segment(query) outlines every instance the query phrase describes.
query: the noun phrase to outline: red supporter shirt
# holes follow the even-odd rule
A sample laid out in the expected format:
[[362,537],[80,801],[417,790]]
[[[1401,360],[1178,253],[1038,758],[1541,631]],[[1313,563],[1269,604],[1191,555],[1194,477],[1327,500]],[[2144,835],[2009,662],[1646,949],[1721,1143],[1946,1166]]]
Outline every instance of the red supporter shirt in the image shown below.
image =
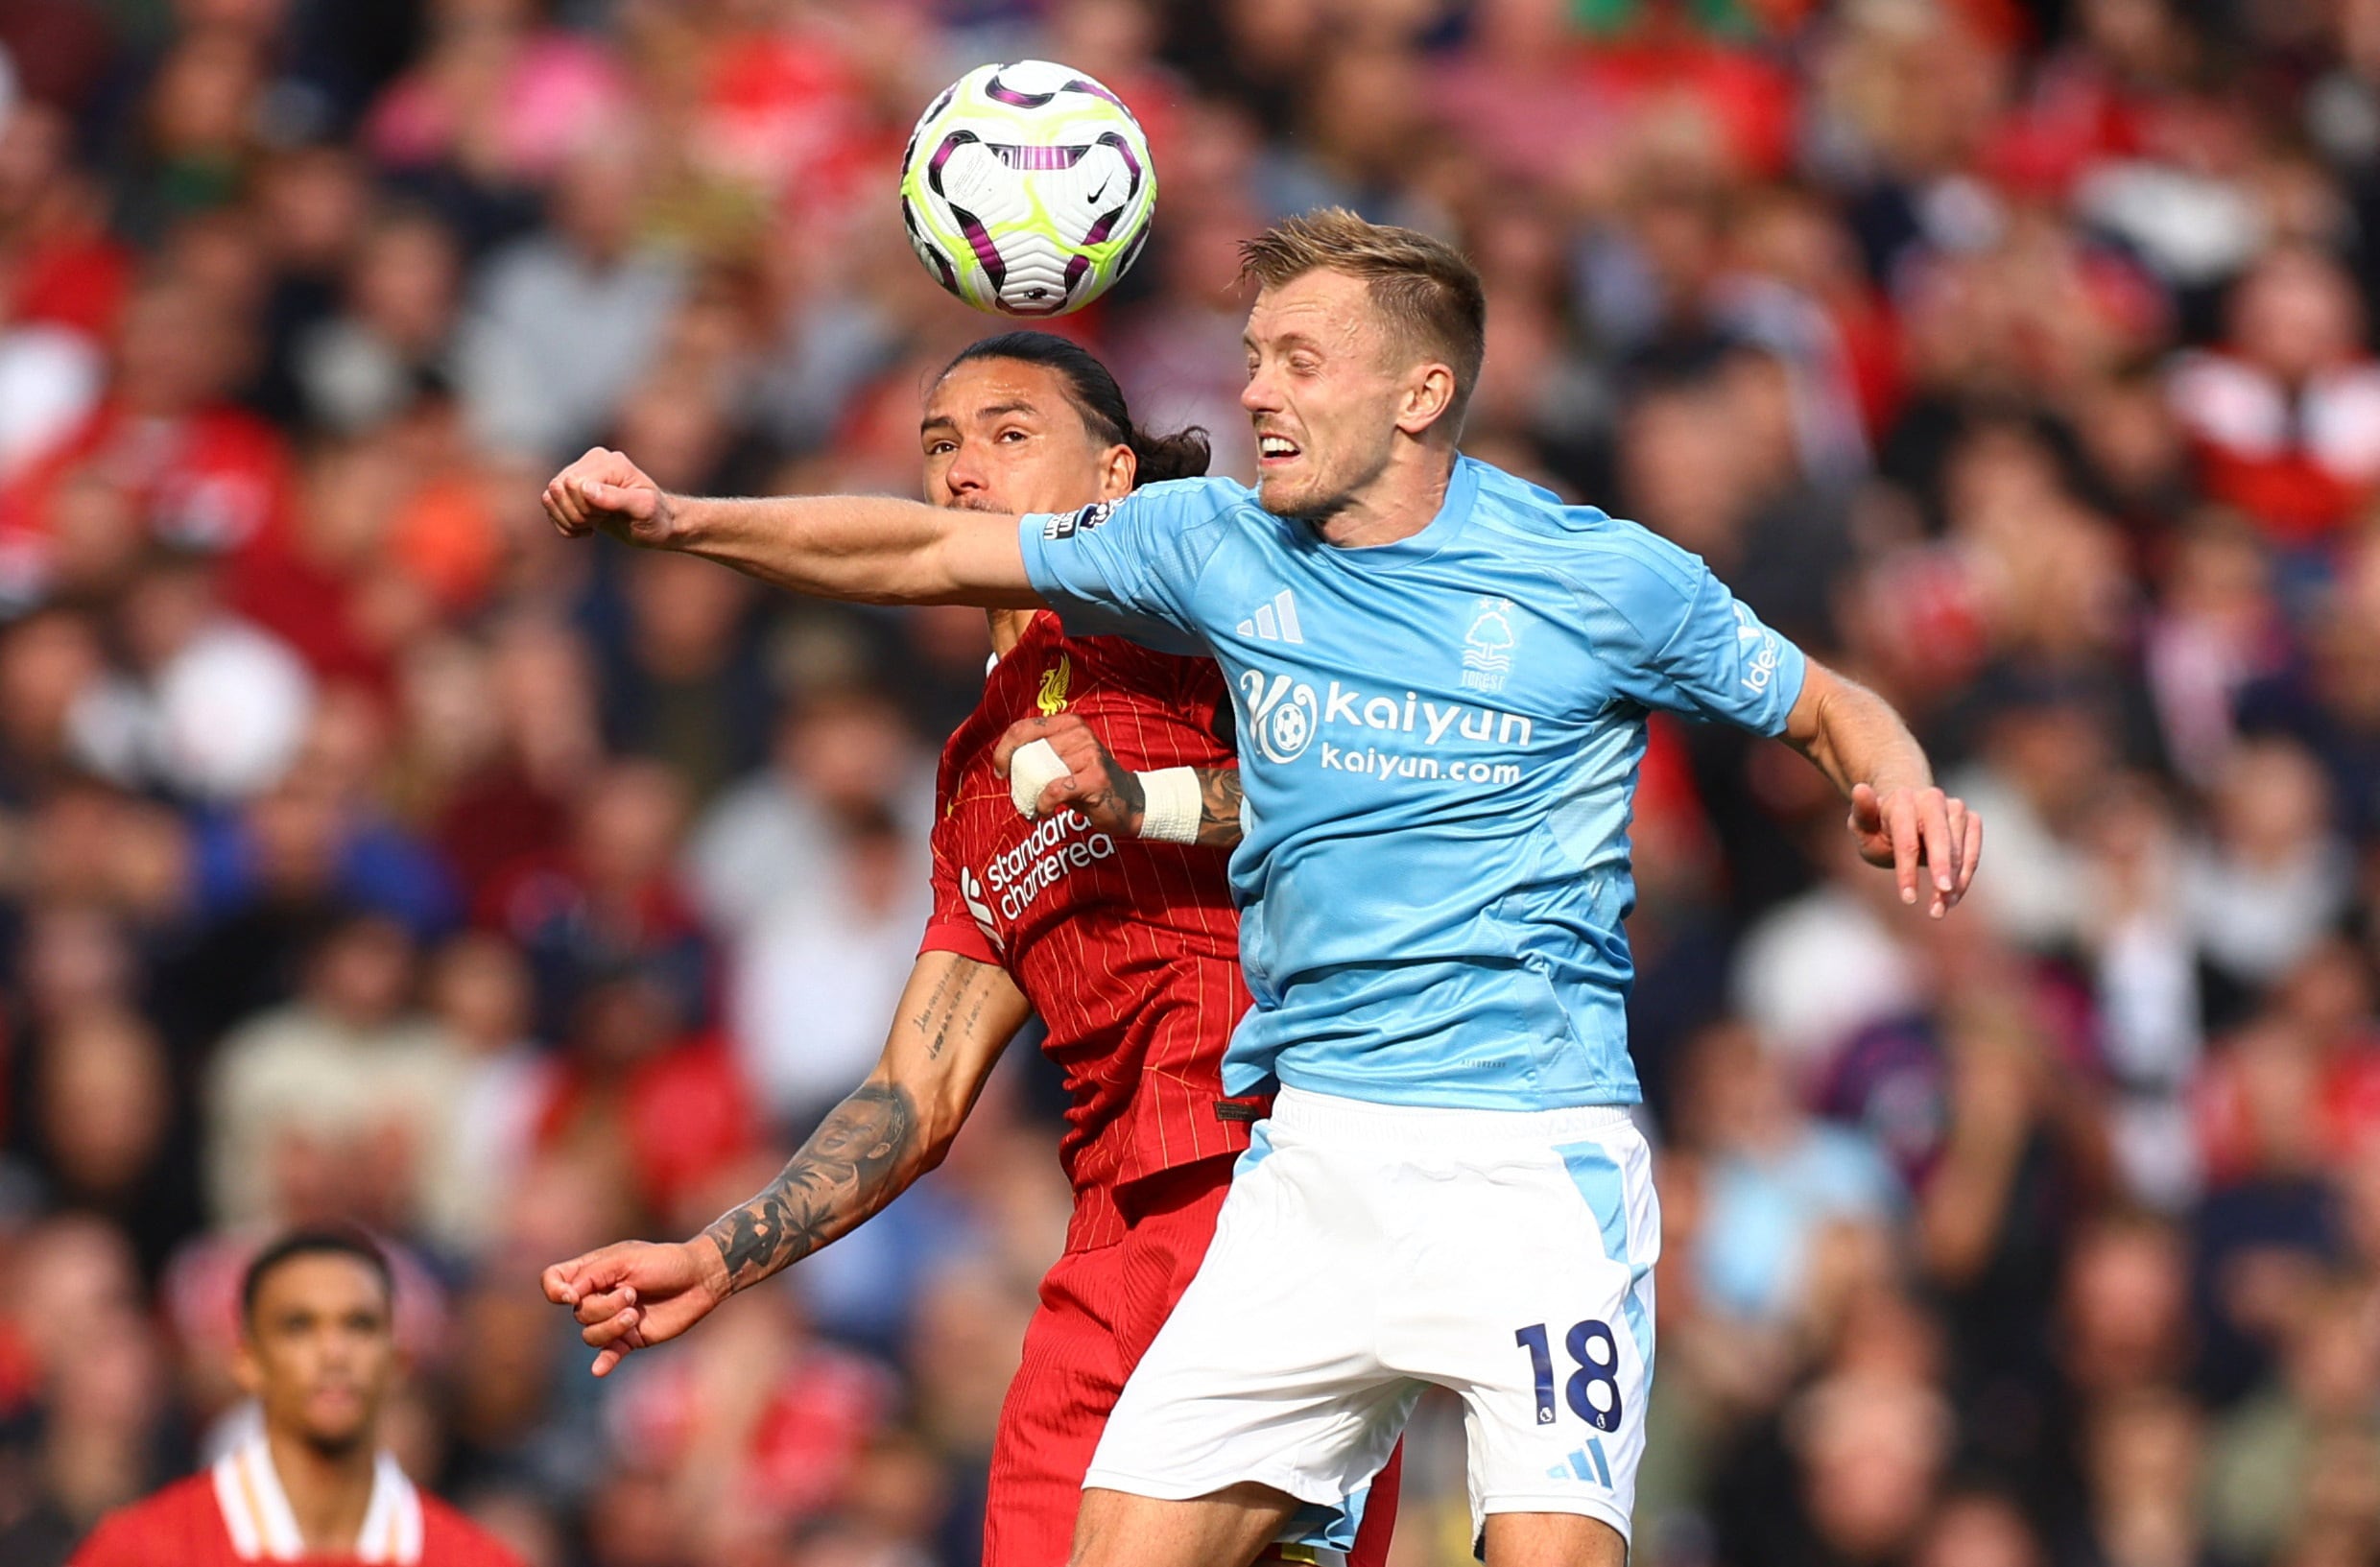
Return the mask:
[[1250,1002],[1238,968],[1237,921],[1226,879],[1227,856],[1210,847],[1113,840],[1072,810],[1035,823],[1021,817],[991,759],[997,741],[1015,720],[1067,710],[1084,719],[1123,765],[1135,771],[1235,764],[1231,746],[1221,737],[1229,694],[1211,661],[1158,654],[1118,638],[1067,638],[1054,613],[1036,614],[1015,648],[993,668],[979,705],[947,743],[940,764],[932,846],[935,907],[922,946],[1006,968],[1049,1029],[1043,1049],[1062,1069],[1073,1101],[1059,1156],[1077,1196],[1069,1250],[1112,1243],[1125,1232],[1117,1190],[1161,1172],[1244,1149],[1260,1101],[1224,1101],[1220,1066],[1234,1026]]
[[717,1368],[691,1355],[654,1360],[643,1376],[624,1385],[606,1416],[611,1438],[652,1470],[672,1471],[688,1462],[704,1466],[713,1484],[780,1527],[820,1515],[847,1494],[870,1446],[896,1412],[901,1390],[893,1373],[874,1361],[820,1342],[773,1353],[767,1365],[755,1366],[748,1355],[733,1358],[742,1387],[752,1388],[756,1377],[766,1391],[734,1412],[723,1411],[716,1398]]
[[313,1564],[380,1561],[430,1567],[521,1567],[515,1555],[455,1510],[425,1493],[417,1493],[419,1534],[349,1556],[267,1556],[264,1546],[245,1555],[235,1544],[211,1472],[202,1471],[170,1484],[150,1497],[107,1515],[70,1559],[68,1567],[227,1567],[257,1560]]

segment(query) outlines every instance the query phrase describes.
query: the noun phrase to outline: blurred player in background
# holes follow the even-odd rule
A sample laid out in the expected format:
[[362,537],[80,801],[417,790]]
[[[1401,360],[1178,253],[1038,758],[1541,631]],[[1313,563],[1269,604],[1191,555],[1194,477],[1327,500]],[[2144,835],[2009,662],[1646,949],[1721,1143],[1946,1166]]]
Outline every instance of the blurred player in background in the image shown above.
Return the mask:
[[1446,1386],[1464,1401],[1473,1525],[1494,1567],[1625,1563],[1654,1357],[1653,1273],[1661,1237],[1624,1008],[1632,971],[1623,921],[1634,903],[1627,828],[1651,710],[1673,710],[1788,741],[1850,799],[1849,826],[1864,857],[1895,872],[1902,901],[1942,917],[1964,893],[1980,852],[1981,821],[1935,785],[1924,751],[1883,699],[1808,660],[1675,543],[1461,455],[1457,439],[1484,359],[1486,297],[1475,269],[1443,242],[1335,209],[1290,220],[1242,249],[1256,295],[1244,336],[1259,487],[1212,479],[1157,487],[1074,512],[974,519],[861,496],[723,502],[665,496],[617,453],[591,452],[547,487],[546,507],[566,534],[604,528],[649,546],[685,549],[796,589],[858,600],[1059,606],[1071,627],[1216,656],[1240,700],[1246,838],[1231,867],[1252,1008],[1230,1046],[1225,1086],[1279,1091],[1223,1208],[1214,1246],[1117,1403],[1088,1471],[1075,1560],[1102,1567],[1225,1567],[1249,1560],[1298,1508],[1348,1496],[1383,1462],[1425,1385]]
[[[989,615],[997,659],[977,710],[948,741],[940,764],[932,846],[935,910],[877,1069],[819,1126],[769,1189],[683,1245],[614,1245],[546,1270],[548,1298],[576,1308],[605,1375],[628,1352],[679,1335],[731,1294],[762,1281],[865,1221],[942,1158],[999,1056],[1034,1011],[1073,1098],[1059,1155],[1076,1193],[1065,1253],[1050,1271],[998,1429],[988,1495],[984,1560],[992,1567],[1054,1567],[1067,1558],[1087,1463],[1122,1386],[1204,1256],[1233,1167],[1268,1103],[1223,1093],[1222,1057],[1248,1001],[1223,848],[1238,842],[1240,791],[1227,693],[1212,661],[1153,653],[1118,637],[1069,638],[1054,613],[1010,608]],[[926,492],[939,507],[1006,513],[1112,504],[1142,484],[1203,474],[1209,451],[1200,431],[1158,439],[1135,429],[1115,380],[1092,355],[1060,338],[1029,330],[984,340],[961,354],[931,389],[921,425]],[[1018,719],[1063,713],[1087,719],[1114,748],[1130,802],[1097,800],[1115,830],[1095,829],[1073,809],[1026,819],[1012,801],[1001,738]],[[1292,1524],[1290,1535],[1375,1565],[1384,1556],[1395,1505],[1392,1474],[1370,1502]],[[1349,1541],[1347,1515],[1364,1513],[1361,1540]]]
[[515,1556],[456,1511],[418,1490],[376,1440],[380,1416],[396,1377],[393,1272],[371,1242],[345,1231],[298,1231],[270,1246],[250,1267],[243,1281],[239,1377],[261,1410],[261,1430],[211,1466],[106,1518],[71,1560],[70,1567],[203,1567],[257,1560],[419,1564],[423,1567],[518,1567]]

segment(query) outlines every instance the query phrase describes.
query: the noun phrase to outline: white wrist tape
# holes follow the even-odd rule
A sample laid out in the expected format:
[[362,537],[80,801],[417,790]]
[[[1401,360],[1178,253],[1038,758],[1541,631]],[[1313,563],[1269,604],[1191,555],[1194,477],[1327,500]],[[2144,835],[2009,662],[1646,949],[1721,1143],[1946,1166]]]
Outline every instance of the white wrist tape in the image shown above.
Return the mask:
[[1049,785],[1068,776],[1071,771],[1059,757],[1049,741],[1040,738],[1022,746],[1012,756],[1010,771],[1012,799],[1019,813],[1028,819],[1035,819],[1041,795]]
[[1144,817],[1139,835],[1143,840],[1186,844],[1197,843],[1201,821],[1202,797],[1195,768],[1183,766],[1136,774],[1144,791]]

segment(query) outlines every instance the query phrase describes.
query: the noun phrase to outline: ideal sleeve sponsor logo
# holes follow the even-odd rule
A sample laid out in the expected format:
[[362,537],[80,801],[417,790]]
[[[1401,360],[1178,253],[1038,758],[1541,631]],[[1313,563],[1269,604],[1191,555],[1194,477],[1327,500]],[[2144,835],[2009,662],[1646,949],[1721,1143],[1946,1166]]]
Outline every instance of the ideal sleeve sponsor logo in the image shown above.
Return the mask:
[[1742,683],[1746,689],[1756,694],[1765,692],[1773,681],[1780,660],[1778,640],[1774,633],[1760,624],[1747,605],[1739,602],[1732,606],[1737,622],[1736,637],[1739,655],[1743,655],[1747,644],[1753,644],[1745,662]]
[[1090,504],[1073,512],[1049,516],[1044,523],[1041,534],[1046,541],[1059,541],[1071,537],[1080,532],[1094,530],[1108,520],[1117,503],[1111,500]]

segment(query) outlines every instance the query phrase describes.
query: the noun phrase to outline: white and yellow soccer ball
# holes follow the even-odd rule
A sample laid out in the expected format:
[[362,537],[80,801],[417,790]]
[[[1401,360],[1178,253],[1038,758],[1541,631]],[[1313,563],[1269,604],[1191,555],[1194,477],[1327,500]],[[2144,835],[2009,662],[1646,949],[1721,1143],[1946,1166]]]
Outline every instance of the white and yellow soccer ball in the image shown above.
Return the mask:
[[936,97],[917,123],[905,152],[900,195],[906,231],[920,259],[945,289],[978,309],[1021,317],[1054,317],[1079,308],[1105,293],[1134,262],[1148,236],[1155,200],[1154,171],[1144,133],[1122,99],[1091,77],[1057,62],[1027,60],[977,67]]

